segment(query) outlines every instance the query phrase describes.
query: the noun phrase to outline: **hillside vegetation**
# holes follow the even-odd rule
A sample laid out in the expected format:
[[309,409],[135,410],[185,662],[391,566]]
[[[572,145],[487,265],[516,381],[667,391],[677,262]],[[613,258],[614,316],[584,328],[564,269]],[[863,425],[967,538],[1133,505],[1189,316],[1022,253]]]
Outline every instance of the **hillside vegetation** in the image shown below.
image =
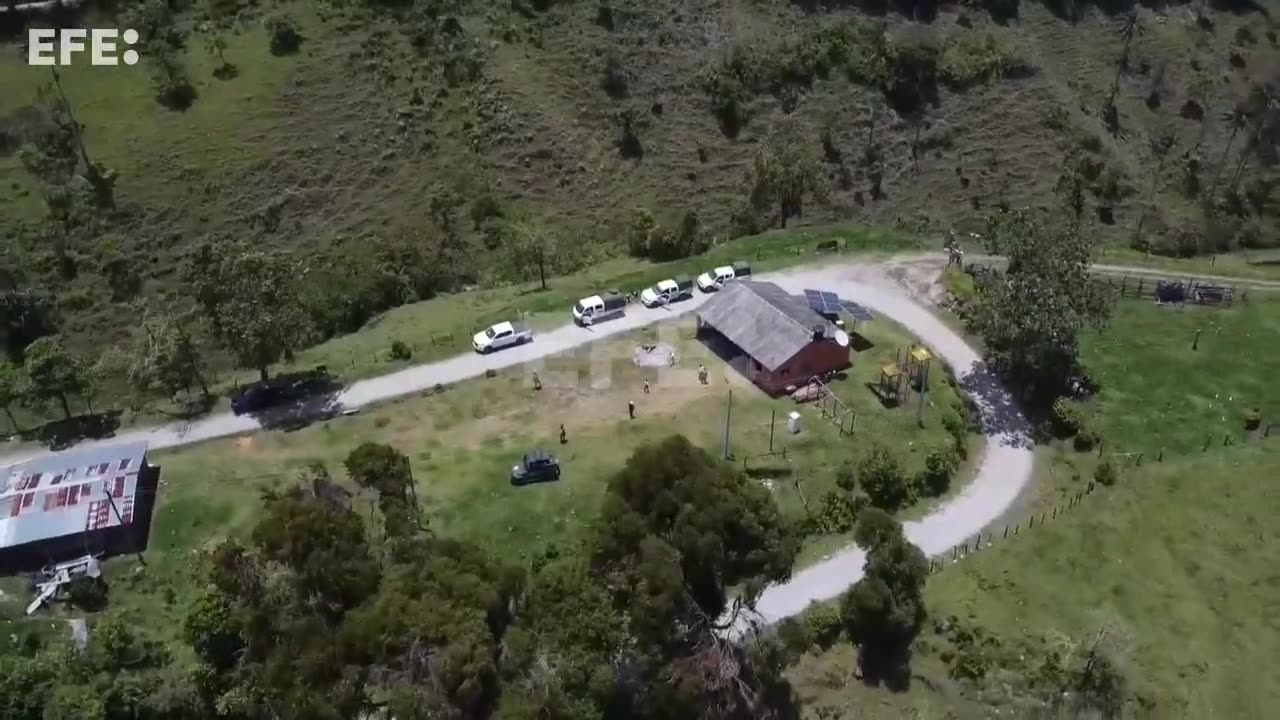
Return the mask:
[[[199,247],[238,239],[258,251],[287,253],[305,323],[280,356],[330,336],[353,331],[385,308],[465,287],[550,276],[625,253],[665,259],[696,253],[719,241],[781,225],[851,220],[933,234],[972,223],[994,208],[1057,204],[1061,195],[1084,207],[1092,232],[1114,244],[1180,256],[1276,243],[1277,38],[1272,3],[1157,4],[995,1],[940,5],[927,2],[566,1],[370,0],[314,4],[217,0],[127,1],[83,8],[88,18],[21,16],[33,24],[102,22],[140,28],[143,62],[133,67],[63,67],[59,75],[25,64],[16,14],[4,18],[11,42],[0,56],[0,198],[6,349],[16,361],[35,337],[59,332],[70,349],[95,357],[127,342],[143,302],[176,314],[190,307]],[[208,327],[191,327],[197,348],[230,343]],[[128,369],[103,367],[101,385],[122,385]],[[247,354],[233,347],[208,359],[215,368]]]

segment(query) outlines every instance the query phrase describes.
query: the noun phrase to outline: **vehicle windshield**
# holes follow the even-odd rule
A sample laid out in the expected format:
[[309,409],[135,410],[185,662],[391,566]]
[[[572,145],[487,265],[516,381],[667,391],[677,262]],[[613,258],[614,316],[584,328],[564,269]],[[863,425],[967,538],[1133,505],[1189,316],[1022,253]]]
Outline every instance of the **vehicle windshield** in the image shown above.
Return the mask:
[[487,337],[491,339],[495,337],[495,331],[493,327],[489,327],[484,333]]
[[582,314],[584,312],[584,308],[581,302],[578,302],[574,304],[574,309],[578,314]]

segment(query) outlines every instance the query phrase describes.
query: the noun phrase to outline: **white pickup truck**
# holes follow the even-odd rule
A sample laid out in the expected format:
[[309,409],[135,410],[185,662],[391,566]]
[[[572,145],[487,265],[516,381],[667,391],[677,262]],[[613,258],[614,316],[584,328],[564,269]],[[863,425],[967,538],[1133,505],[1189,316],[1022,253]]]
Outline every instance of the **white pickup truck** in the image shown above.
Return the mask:
[[658,307],[692,296],[693,281],[684,275],[661,281],[651,287],[644,290],[640,293],[640,300],[647,307]]
[[698,276],[696,283],[700,290],[704,292],[712,292],[720,289],[731,280],[744,278],[752,273],[749,263],[739,261],[730,266],[720,266]]
[[522,323],[500,322],[473,336],[473,347],[477,352],[486,354],[490,352],[510,346],[521,345],[532,340],[533,336],[532,330]]

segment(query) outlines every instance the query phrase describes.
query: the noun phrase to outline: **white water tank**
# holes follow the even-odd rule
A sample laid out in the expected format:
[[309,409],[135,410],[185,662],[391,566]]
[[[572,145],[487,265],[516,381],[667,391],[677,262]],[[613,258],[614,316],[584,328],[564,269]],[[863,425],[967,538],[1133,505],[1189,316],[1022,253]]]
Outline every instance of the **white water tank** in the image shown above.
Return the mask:
[[800,432],[800,413],[792,411],[787,418],[787,426],[790,433],[797,434]]

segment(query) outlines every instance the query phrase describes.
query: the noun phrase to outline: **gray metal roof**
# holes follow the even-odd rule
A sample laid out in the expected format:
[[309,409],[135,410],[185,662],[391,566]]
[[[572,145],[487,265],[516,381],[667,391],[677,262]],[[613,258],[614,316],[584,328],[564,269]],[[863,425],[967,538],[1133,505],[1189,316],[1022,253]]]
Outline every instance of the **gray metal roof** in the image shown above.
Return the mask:
[[[119,512],[126,522],[131,522],[138,472],[144,463],[148,446],[144,440],[47,454],[0,468],[0,547],[11,547],[50,538],[119,525],[115,512]],[[116,509],[111,511],[108,495],[114,502]]]
[[768,370],[774,371],[812,342],[815,330],[820,328],[827,338],[833,337],[836,329],[833,324],[813,311],[803,299],[789,294],[774,283],[754,281],[735,281],[728,284],[700,308],[699,315],[702,322],[714,328]]

